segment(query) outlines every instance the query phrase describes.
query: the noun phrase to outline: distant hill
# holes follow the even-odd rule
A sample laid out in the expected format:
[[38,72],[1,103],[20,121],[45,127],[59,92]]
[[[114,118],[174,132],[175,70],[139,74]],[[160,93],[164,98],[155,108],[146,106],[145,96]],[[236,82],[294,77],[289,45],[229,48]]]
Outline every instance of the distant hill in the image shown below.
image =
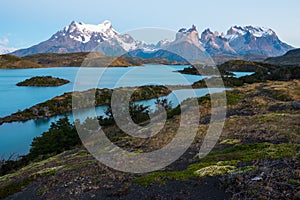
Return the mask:
[[212,56],[212,58],[217,66],[224,63],[228,61],[235,60],[243,60],[247,61],[262,62],[268,57],[266,56],[265,56],[257,54],[247,54],[239,56],[230,55],[224,54],[217,54],[219,55]]
[[0,55],[0,69],[10,69],[27,68],[42,68],[43,66],[37,63],[15,56],[7,54],[3,55]]
[[182,64],[176,61],[171,61],[166,58],[145,58],[133,57],[125,54],[125,55],[120,57],[112,56],[107,56],[99,53],[93,52],[79,52],[75,53],[69,53],[65,54],[53,53],[48,53],[36,54],[23,57],[25,59],[42,65],[46,67],[50,67],[73,66],[78,66],[101,67],[119,67],[136,66],[140,66],[140,65],[153,63],[154,64],[164,64],[168,65],[173,64]]
[[25,59],[32,62],[40,64],[46,67],[54,67],[77,66],[87,66],[94,67],[119,66],[123,67],[137,65],[142,65],[139,63],[132,63],[128,61],[123,58],[119,58],[111,56],[106,56],[99,53],[82,52],[78,52],[76,53],[68,53],[64,54],[52,53],[46,53],[36,54],[28,56],[22,57]]
[[88,54],[87,52],[83,52],[81,53],[64,54],[48,53],[35,54],[28,56],[22,57],[23,59],[34,62],[35,63],[41,64],[41,65],[50,67],[65,66],[80,66],[84,59]]
[[21,58],[13,55],[8,54],[4,55],[0,55],[0,69],[5,69],[28,68],[35,68],[58,67],[70,67],[68,66],[77,67],[83,66],[88,67],[121,67],[136,66],[140,66],[144,64],[161,64],[170,65],[185,64],[175,61],[171,61],[165,58],[142,58],[126,56],[119,57],[102,55],[102,54],[94,52],[79,52],[75,53],[69,53],[65,54],[53,53],[45,53],[37,54],[26,56]]
[[300,66],[300,49],[294,49],[289,51],[285,54],[283,56],[267,58],[265,61],[267,63],[269,63],[278,65],[287,66]]
[[272,70],[276,68],[278,68],[278,66],[266,63],[256,62],[241,60],[230,60],[232,61],[228,61],[220,65],[218,65],[218,69],[221,70],[226,71],[245,72],[256,72],[262,70],[269,71],[267,70]]

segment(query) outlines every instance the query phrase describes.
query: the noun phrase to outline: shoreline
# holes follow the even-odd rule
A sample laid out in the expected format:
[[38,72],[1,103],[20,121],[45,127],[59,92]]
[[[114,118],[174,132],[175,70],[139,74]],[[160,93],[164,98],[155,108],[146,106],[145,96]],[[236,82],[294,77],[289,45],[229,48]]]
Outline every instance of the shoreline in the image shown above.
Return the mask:
[[[125,87],[127,88],[106,89],[108,88],[100,89],[96,88],[83,91],[79,92],[68,92],[61,95],[48,100],[25,109],[0,118],[0,126],[5,123],[20,122],[24,122],[30,120],[38,119],[42,119],[64,114],[75,110],[83,109],[92,107],[91,105],[96,106],[100,106],[107,105],[110,101],[111,95],[114,90],[120,90],[124,91],[132,89],[132,87]],[[131,100],[134,101],[147,100],[159,97],[166,96],[172,92],[163,86],[142,86],[133,93]],[[89,106],[80,106],[73,108],[72,105],[72,100],[78,101],[84,101],[83,105],[89,105]],[[93,100],[86,98],[93,94],[96,95],[94,103]]]

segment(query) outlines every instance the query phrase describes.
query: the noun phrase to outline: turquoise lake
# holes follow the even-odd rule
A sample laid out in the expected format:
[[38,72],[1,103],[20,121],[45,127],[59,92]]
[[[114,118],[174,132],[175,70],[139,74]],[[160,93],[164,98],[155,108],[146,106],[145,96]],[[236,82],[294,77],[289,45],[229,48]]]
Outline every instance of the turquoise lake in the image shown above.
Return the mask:
[[[78,67],[61,67],[57,68],[27,69],[14,69],[0,70],[0,117],[3,117],[45,101],[54,97],[73,90],[73,86],[79,69]],[[94,68],[85,68],[84,76],[80,78],[85,80],[84,84],[80,85],[80,90],[90,89],[95,87],[95,83],[98,88],[108,88],[149,85],[187,85],[204,78],[197,75],[190,75],[182,74],[175,72],[188,66],[146,65],[142,67],[136,67]],[[30,120],[25,122],[19,122],[7,123],[0,125],[0,156],[8,157],[11,153],[15,153],[21,155],[28,153],[33,138],[39,136],[49,128],[51,123],[63,116],[55,116],[47,119]],[[33,76],[52,76],[67,79],[71,83],[58,87],[22,87],[16,86],[17,83]],[[188,90],[177,90],[165,97],[173,102],[173,106],[177,106],[182,101],[190,97],[203,96],[208,93],[208,89],[197,89],[192,92]],[[79,120],[83,120],[92,113],[90,109],[84,109]],[[138,102],[153,107],[155,100],[150,100]],[[96,108],[97,115],[101,115],[106,108],[102,106]],[[237,77],[247,75],[252,73],[235,73]],[[223,89],[212,89],[213,92],[221,91]],[[72,120],[72,114],[68,113],[69,118]],[[98,73],[102,74],[99,81]]]

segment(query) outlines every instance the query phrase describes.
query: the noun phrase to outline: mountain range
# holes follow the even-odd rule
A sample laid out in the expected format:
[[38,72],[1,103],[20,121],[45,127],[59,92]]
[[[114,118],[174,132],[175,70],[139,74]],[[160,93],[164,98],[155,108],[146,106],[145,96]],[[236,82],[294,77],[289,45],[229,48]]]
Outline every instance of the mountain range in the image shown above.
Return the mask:
[[183,28],[178,31],[174,40],[172,41],[162,39],[158,44],[148,44],[142,41],[135,40],[130,34],[120,34],[115,30],[110,22],[106,20],[103,23],[96,25],[80,23],[74,21],[69,25],[60,30],[54,34],[47,40],[26,49],[17,50],[12,53],[17,56],[25,56],[40,53],[61,53],[84,52],[96,51],[106,55],[119,56],[125,54],[136,57],[169,58],[171,55],[175,61],[181,61],[179,57],[174,57],[174,53],[186,59],[196,59],[211,56],[217,56],[224,55],[231,56],[256,55],[269,57],[282,55],[293,48],[293,47],[281,41],[272,29],[252,26],[234,26],[229,29],[226,34],[223,33],[213,32],[209,29],[204,30],[200,35],[194,25],[190,29]]

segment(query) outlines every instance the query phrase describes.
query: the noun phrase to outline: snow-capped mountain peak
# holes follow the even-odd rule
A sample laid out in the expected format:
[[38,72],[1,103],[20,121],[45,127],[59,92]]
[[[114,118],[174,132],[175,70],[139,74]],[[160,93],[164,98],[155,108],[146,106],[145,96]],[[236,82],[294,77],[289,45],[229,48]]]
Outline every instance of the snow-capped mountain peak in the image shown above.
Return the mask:
[[275,33],[272,29],[264,27],[260,27],[254,26],[256,27],[250,26],[246,26],[245,28],[253,35],[256,37],[263,37],[271,35],[274,35]]
[[89,42],[92,38],[99,43],[101,41],[110,39],[114,37],[118,34],[118,32],[114,30],[110,21],[106,20],[104,22],[97,25],[90,24],[86,24],[81,22],[72,21],[70,25],[65,27],[62,31],[59,31],[54,38],[55,38],[59,37],[57,35],[61,35],[63,36],[67,35],[72,39],[80,42],[85,43]]
[[171,43],[172,41],[169,39],[164,39],[160,41],[159,41],[156,46],[160,48],[165,46]]
[[11,53],[12,52],[18,49],[10,47],[2,46],[0,44],[0,55],[5,54]]
[[242,35],[245,35],[246,33],[246,32],[242,27],[238,26],[234,26],[232,27],[228,30],[226,36],[225,34],[225,38],[229,40],[229,41],[232,40],[233,40]]
[[104,21],[104,22],[97,25],[90,24],[86,24],[81,22],[72,21],[70,25],[65,27],[64,31],[65,30],[67,32],[72,32],[76,30],[76,29],[82,32],[105,32],[110,31],[112,30],[116,32],[117,31],[113,30],[111,22],[107,20]]
[[293,49],[293,47],[284,43],[280,40],[276,34],[272,29],[264,27],[252,26],[247,26],[243,27],[239,26],[234,26],[229,29],[224,37],[229,41],[229,45],[240,55],[249,54],[258,54],[268,56],[277,56],[283,54],[289,50]]
[[233,26],[227,31],[227,35],[224,37],[227,38],[229,40],[233,40],[240,36],[243,36],[247,34],[253,35],[253,36],[258,38],[261,37],[268,37],[266,36],[276,35],[274,31],[272,29],[264,27],[252,26],[247,26],[243,27],[239,26]]

